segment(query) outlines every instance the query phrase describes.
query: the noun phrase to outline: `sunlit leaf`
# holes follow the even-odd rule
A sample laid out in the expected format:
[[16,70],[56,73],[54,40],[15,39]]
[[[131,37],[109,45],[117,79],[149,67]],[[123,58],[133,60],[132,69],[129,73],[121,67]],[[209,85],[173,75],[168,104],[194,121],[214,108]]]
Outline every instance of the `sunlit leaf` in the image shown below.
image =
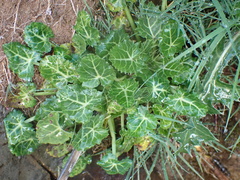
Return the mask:
[[19,92],[17,96],[14,97],[17,98],[21,105],[26,108],[33,107],[36,105],[37,101],[33,96],[33,92],[34,93],[36,89],[35,84],[31,83],[18,83],[19,88]]
[[193,94],[188,94],[190,93],[184,92],[179,91],[173,95],[169,95],[169,97],[165,102],[168,104],[169,108],[172,108],[172,110],[177,112],[180,115],[185,115],[189,116],[196,117],[200,118],[205,116],[207,112],[207,105],[203,103],[200,99],[197,98],[197,95]]
[[104,116],[92,116],[83,124],[81,128],[77,133],[73,140],[72,144],[76,150],[80,151],[84,151],[92,147],[97,144],[100,144],[102,140],[108,136],[108,130],[103,127],[104,120]]
[[38,121],[37,126],[37,137],[41,143],[43,143],[48,144],[46,143],[55,144],[61,144],[65,142],[74,135],[73,134],[72,132],[68,132],[62,129],[62,128],[59,123],[59,115],[57,112],[53,112],[49,114],[45,119]]
[[128,159],[130,158],[121,159],[123,160],[118,160],[117,157],[110,153],[106,154],[108,155],[103,156],[103,158],[99,161],[96,163],[99,165],[109,174],[125,174],[132,165],[132,160]]
[[91,26],[90,27],[91,19],[91,18],[89,14],[88,15],[86,11],[79,11],[77,18],[77,21],[75,27],[74,25],[74,30],[75,28],[77,34],[81,36],[85,41],[86,44],[92,46],[96,45],[100,38],[99,31],[95,28]]
[[162,19],[159,18],[159,16],[143,16],[145,17],[141,17],[138,21],[137,27],[136,31],[138,31],[138,34],[144,38],[149,39],[158,39],[161,31]]
[[103,59],[98,56],[93,54],[90,54],[82,58],[78,69],[80,76],[80,81],[84,82],[83,85],[84,86],[91,88],[97,87],[101,82],[101,85],[106,86],[113,82],[113,81],[115,78],[115,72],[113,68]]
[[125,80],[118,82],[114,82],[111,86],[109,92],[109,97],[113,100],[114,100],[119,104],[126,107],[126,108],[130,107],[135,103],[134,94],[138,87],[138,83],[135,80],[131,79],[125,79]]
[[180,32],[179,26],[177,22],[172,20],[168,20],[170,21],[164,23],[161,30],[160,37],[159,45],[160,51],[165,57],[170,57],[181,50],[184,44],[184,38],[181,31]]
[[36,51],[40,52],[44,52],[46,53],[51,51],[51,42],[48,40],[53,37],[54,37],[53,30],[52,32],[51,28],[44,24],[39,22],[33,22],[24,28],[24,39],[25,41],[28,45],[30,47]]
[[70,118],[78,122],[83,122],[87,121],[88,117],[92,115],[94,109],[95,111],[102,102],[102,92],[97,91],[96,89],[83,89],[82,87],[75,85],[68,85],[66,86],[65,86],[57,92],[58,102],[62,108],[62,111],[66,114],[68,114]]
[[23,135],[25,132],[29,131],[33,131],[32,124],[30,123],[26,123],[25,120],[26,119],[21,111],[17,110],[14,110],[8,114],[4,120],[4,123],[9,144],[16,144]]
[[143,56],[142,51],[138,44],[131,41],[126,41],[122,42],[112,48],[109,53],[110,57],[109,59],[112,63],[115,68],[120,71],[126,73],[134,73],[141,70],[144,66],[144,62],[146,61],[146,58]]
[[31,81],[34,74],[34,67],[33,65],[37,63],[40,59],[41,61],[40,54],[23,45],[22,45],[18,42],[10,42],[12,43],[4,44],[3,47],[4,53],[5,53],[9,61],[9,66],[12,71],[17,74],[18,74],[19,77],[26,81]]
[[41,75],[53,86],[59,83],[61,84],[65,84],[69,82],[72,82],[77,81],[77,77],[79,76],[76,72],[75,68],[71,62],[67,60],[65,60],[62,56],[56,55],[52,55],[54,56],[47,56],[41,61],[40,66],[39,65]]
[[150,113],[147,108],[148,107],[140,106],[139,107],[137,112],[133,114],[129,114],[127,118],[127,126],[133,137],[141,137],[147,135],[147,133],[151,132],[155,129],[156,129],[158,121],[157,120],[152,113],[151,115]]

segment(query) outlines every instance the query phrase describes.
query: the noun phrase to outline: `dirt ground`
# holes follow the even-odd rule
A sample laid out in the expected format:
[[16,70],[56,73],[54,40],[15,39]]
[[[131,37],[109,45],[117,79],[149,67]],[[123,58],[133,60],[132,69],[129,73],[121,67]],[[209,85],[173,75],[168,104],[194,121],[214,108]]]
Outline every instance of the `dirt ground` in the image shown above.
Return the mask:
[[[86,8],[85,2],[87,2],[89,8],[94,11],[98,1],[96,0],[1,0],[0,3],[0,82],[0,180],[52,180],[56,178],[60,171],[58,165],[61,159],[54,159],[49,157],[44,151],[45,147],[43,146],[32,155],[21,157],[15,157],[8,151],[7,142],[2,121],[4,117],[12,108],[6,108],[1,105],[7,105],[6,97],[6,93],[9,83],[16,81],[17,77],[10,72],[7,61],[2,49],[2,45],[14,41],[23,42],[23,31],[25,26],[32,22],[42,22],[51,27],[55,35],[55,37],[51,40],[59,44],[70,42],[74,32],[73,28],[76,18],[77,11]],[[238,147],[235,154],[229,158],[229,152],[224,151],[221,153],[213,153],[212,155],[222,162],[220,166],[217,162],[213,164],[219,171],[224,171],[224,168],[228,170],[231,175],[226,176],[226,180],[238,180],[240,176],[240,151]],[[108,180],[113,179],[124,179],[124,176],[109,176],[94,166],[88,166],[86,171],[80,176],[72,179],[104,179]],[[215,121],[219,123],[213,129],[219,138],[223,138],[221,134],[221,126],[225,122],[221,119],[225,116],[219,116],[217,117],[209,117],[208,122]],[[201,173],[206,180],[215,179],[210,174],[215,172],[210,172],[206,173]],[[231,119],[233,119],[230,125],[234,126],[239,119],[239,112]],[[193,179],[197,180],[196,176],[186,173],[184,175],[185,179]],[[239,135],[239,133],[230,138],[235,142]],[[235,131],[240,132],[240,127],[238,126]],[[160,179],[159,175],[154,178],[152,179]],[[228,147],[233,144],[224,144]],[[188,161],[192,161],[190,157]],[[237,104],[236,107],[240,104]]]

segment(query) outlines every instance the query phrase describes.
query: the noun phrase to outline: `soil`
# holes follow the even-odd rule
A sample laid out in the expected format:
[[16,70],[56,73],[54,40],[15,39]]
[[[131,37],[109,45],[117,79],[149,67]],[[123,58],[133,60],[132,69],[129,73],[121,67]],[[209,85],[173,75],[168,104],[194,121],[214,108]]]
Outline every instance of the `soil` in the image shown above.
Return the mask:
[[[2,119],[13,109],[7,108],[9,103],[6,98],[7,87],[12,83],[16,82],[18,79],[8,68],[8,63],[2,49],[2,45],[14,41],[23,42],[23,38],[22,34],[25,26],[32,22],[42,22],[51,27],[54,32],[55,36],[52,40],[58,44],[70,42],[74,32],[73,28],[76,18],[76,12],[85,8],[90,8],[93,12],[96,9],[98,0],[86,0],[88,7],[83,1],[75,0],[1,0],[0,5],[0,92],[0,175],[0,179],[5,180],[51,180],[56,179],[60,172],[59,165],[62,159],[50,157],[45,151],[46,146],[42,146],[35,152],[31,155],[20,157],[13,156],[9,151]],[[220,153],[212,150],[208,154],[202,153],[203,161],[203,171],[199,173],[207,180],[216,179],[228,179],[237,180],[240,176],[240,148],[236,147],[233,154],[223,149]],[[222,116],[209,116],[203,120],[207,123],[214,123],[214,126],[209,126],[219,139],[221,144],[227,147],[232,146],[239,137],[240,126],[238,124],[228,141],[223,141],[226,137],[222,132],[225,123],[226,115]],[[109,179],[120,180],[125,178],[120,175],[112,176],[108,175],[96,165],[92,164],[86,167],[88,168],[80,175],[70,179],[74,180],[79,179],[102,179],[111,180]],[[159,164],[153,174],[152,179],[164,179],[161,172],[161,167]],[[232,117],[229,125],[230,129],[237,123],[240,118],[239,112]],[[199,179],[195,174],[182,172],[184,179]],[[185,156],[193,166],[200,171],[195,158]],[[240,104],[234,104],[235,110]],[[142,178],[144,180],[144,172]]]

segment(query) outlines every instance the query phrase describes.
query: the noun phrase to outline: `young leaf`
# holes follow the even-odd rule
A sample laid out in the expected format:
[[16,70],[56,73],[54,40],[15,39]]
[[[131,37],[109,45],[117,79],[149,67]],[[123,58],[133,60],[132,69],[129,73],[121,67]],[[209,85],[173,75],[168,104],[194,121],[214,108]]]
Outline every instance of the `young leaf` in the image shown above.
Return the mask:
[[76,31],[76,33],[80,35],[85,41],[87,45],[94,46],[96,45],[100,38],[99,31],[95,28],[90,26],[91,20],[90,14],[89,16],[86,11],[81,11],[78,13],[76,25],[75,24],[74,28]]
[[148,39],[158,39],[161,31],[161,26],[163,22],[162,21],[158,16],[147,16],[139,18],[136,30],[141,37]]
[[37,89],[36,88],[34,83],[18,83],[20,92],[18,94],[16,97],[21,103],[22,106],[26,108],[33,107],[35,106],[37,101],[36,100],[33,96],[33,92]]
[[125,79],[125,80],[118,82],[114,82],[111,86],[109,92],[109,97],[113,100],[114,100],[119,104],[127,108],[132,107],[135,102],[134,96],[135,92],[136,91],[138,87],[138,83],[135,80],[131,79]]
[[129,40],[122,42],[112,48],[109,53],[110,56],[109,59],[112,63],[115,68],[121,72],[128,73],[135,73],[141,70],[144,66],[146,60],[145,56],[143,56],[141,48],[139,48],[139,45]]
[[74,138],[72,142],[73,147],[77,150],[80,151],[85,151],[90,148],[97,144],[100,144],[102,140],[108,136],[108,130],[103,127],[104,120],[104,116],[92,116],[84,123],[82,127],[78,132]]
[[46,143],[55,144],[61,144],[65,142],[70,139],[73,135],[73,133],[63,130],[59,123],[59,115],[57,112],[53,112],[49,114],[45,119],[38,121],[37,126],[37,133],[36,131],[37,137],[41,143],[43,143],[48,144]]
[[17,74],[18,74],[19,77],[26,81],[31,81],[34,74],[34,67],[33,65],[37,63],[41,58],[40,59],[40,54],[21,44],[17,42],[10,42],[12,43],[4,44],[3,47],[4,53],[5,53],[9,61],[9,66],[12,71]]
[[13,154],[17,156],[21,156],[33,153],[39,146],[40,145],[37,138],[36,137],[36,132],[32,130],[33,131],[24,131],[20,138],[18,140],[15,144],[10,144],[8,145],[11,152]]
[[25,122],[25,118],[22,112],[18,110],[14,110],[8,114],[4,120],[4,123],[9,144],[16,144],[23,135],[24,133],[29,131],[33,131],[32,125],[31,123],[27,123]]
[[184,38],[181,31],[179,30],[179,26],[177,22],[172,20],[169,20],[167,23],[166,21],[162,28],[160,35],[160,39],[159,44],[160,52],[166,57],[171,57],[175,55],[173,54],[180,52],[185,42],[184,43]]
[[115,78],[115,72],[113,68],[103,59],[96,55],[92,54],[88,54],[88,55],[82,58],[80,64],[78,71],[79,71],[80,77],[80,81],[82,81],[84,86],[91,88],[97,87],[101,82],[101,84],[102,86],[106,86],[113,82],[113,81]]
[[59,98],[58,102],[62,108],[62,110],[65,114],[69,115],[69,119],[70,118],[76,121],[76,122],[83,123],[87,121],[89,116],[91,117],[93,110],[96,110],[98,106],[102,103],[102,92],[100,92],[95,89],[83,89],[82,87],[75,85],[66,85],[61,88],[57,93],[57,97]]
[[108,155],[103,156],[103,158],[99,161],[96,163],[100,166],[109,174],[125,174],[132,165],[132,160],[131,160],[128,158],[123,159],[119,161],[116,156],[110,153],[106,154]]
[[126,4],[125,0],[107,0],[106,3],[106,5],[110,11],[115,12],[119,12],[123,10],[126,5]]
[[51,83],[51,86],[57,86],[55,85],[59,83],[62,84],[66,84],[69,82],[73,83],[71,82],[77,81],[77,77],[79,76],[76,72],[75,68],[71,62],[58,55],[55,55],[51,56],[47,56],[41,61],[40,66],[39,65],[41,75],[47,80],[48,80],[48,83]]
[[205,116],[207,112],[207,105],[203,103],[200,99],[197,98],[197,95],[193,94],[190,94],[186,92],[185,93],[180,91],[179,91],[173,95],[170,95],[168,99],[165,102],[166,104],[180,115],[184,115],[189,116],[196,117],[200,118]]
[[141,137],[146,135],[150,132],[151,132],[155,129],[156,129],[158,121],[157,120],[154,116],[153,114],[150,114],[147,108],[148,107],[140,106],[139,107],[137,112],[133,114],[129,114],[129,115],[127,118],[127,126],[133,137]]
[[28,45],[30,47],[37,52],[46,53],[51,51],[51,42],[48,40],[53,37],[54,37],[53,30],[52,32],[51,28],[44,24],[39,22],[33,22],[24,28],[24,39],[25,41]]
[[177,138],[175,139],[181,143],[181,146],[178,152],[188,152],[190,155],[190,152],[193,146],[200,145],[204,142],[205,143],[211,142],[213,141],[217,141],[217,140],[214,136],[210,131],[210,130],[205,127],[200,121],[199,121],[190,120],[186,123],[190,125],[186,127],[183,131],[175,133],[172,135]]
[[68,144],[64,143],[65,144],[60,144],[48,146],[46,150],[46,151],[50,156],[55,157],[61,157],[69,153],[71,149],[71,148]]

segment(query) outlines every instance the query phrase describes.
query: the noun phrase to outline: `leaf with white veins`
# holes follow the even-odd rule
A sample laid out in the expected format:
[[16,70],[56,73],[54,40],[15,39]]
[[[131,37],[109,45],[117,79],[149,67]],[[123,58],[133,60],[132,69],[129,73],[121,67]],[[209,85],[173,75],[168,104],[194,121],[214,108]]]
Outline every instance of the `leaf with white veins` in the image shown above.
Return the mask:
[[9,42],[11,43],[5,44],[3,45],[3,49],[9,61],[9,66],[12,71],[17,74],[18,74],[19,77],[26,81],[31,81],[34,74],[34,67],[33,65],[37,63],[37,62],[41,60],[40,55],[40,54],[23,45],[18,42]]
[[83,125],[74,138],[72,142],[73,147],[77,150],[80,151],[85,151],[90,148],[97,144],[100,144],[102,140],[108,136],[108,130],[103,127],[104,120],[104,116],[91,116],[93,117],[89,117],[87,121]]
[[100,83],[104,86],[108,85],[113,82],[113,81],[115,78],[115,72],[113,68],[103,59],[98,56],[93,54],[89,54],[81,59],[80,65],[78,69],[80,76],[80,81],[84,82],[83,85],[84,86],[91,88],[97,87]]
[[41,143],[43,143],[48,144],[46,143],[55,144],[61,144],[65,142],[74,135],[73,134],[72,132],[68,132],[62,129],[62,128],[59,123],[59,115],[57,112],[53,112],[49,114],[45,119],[38,121],[37,126],[37,137]]

